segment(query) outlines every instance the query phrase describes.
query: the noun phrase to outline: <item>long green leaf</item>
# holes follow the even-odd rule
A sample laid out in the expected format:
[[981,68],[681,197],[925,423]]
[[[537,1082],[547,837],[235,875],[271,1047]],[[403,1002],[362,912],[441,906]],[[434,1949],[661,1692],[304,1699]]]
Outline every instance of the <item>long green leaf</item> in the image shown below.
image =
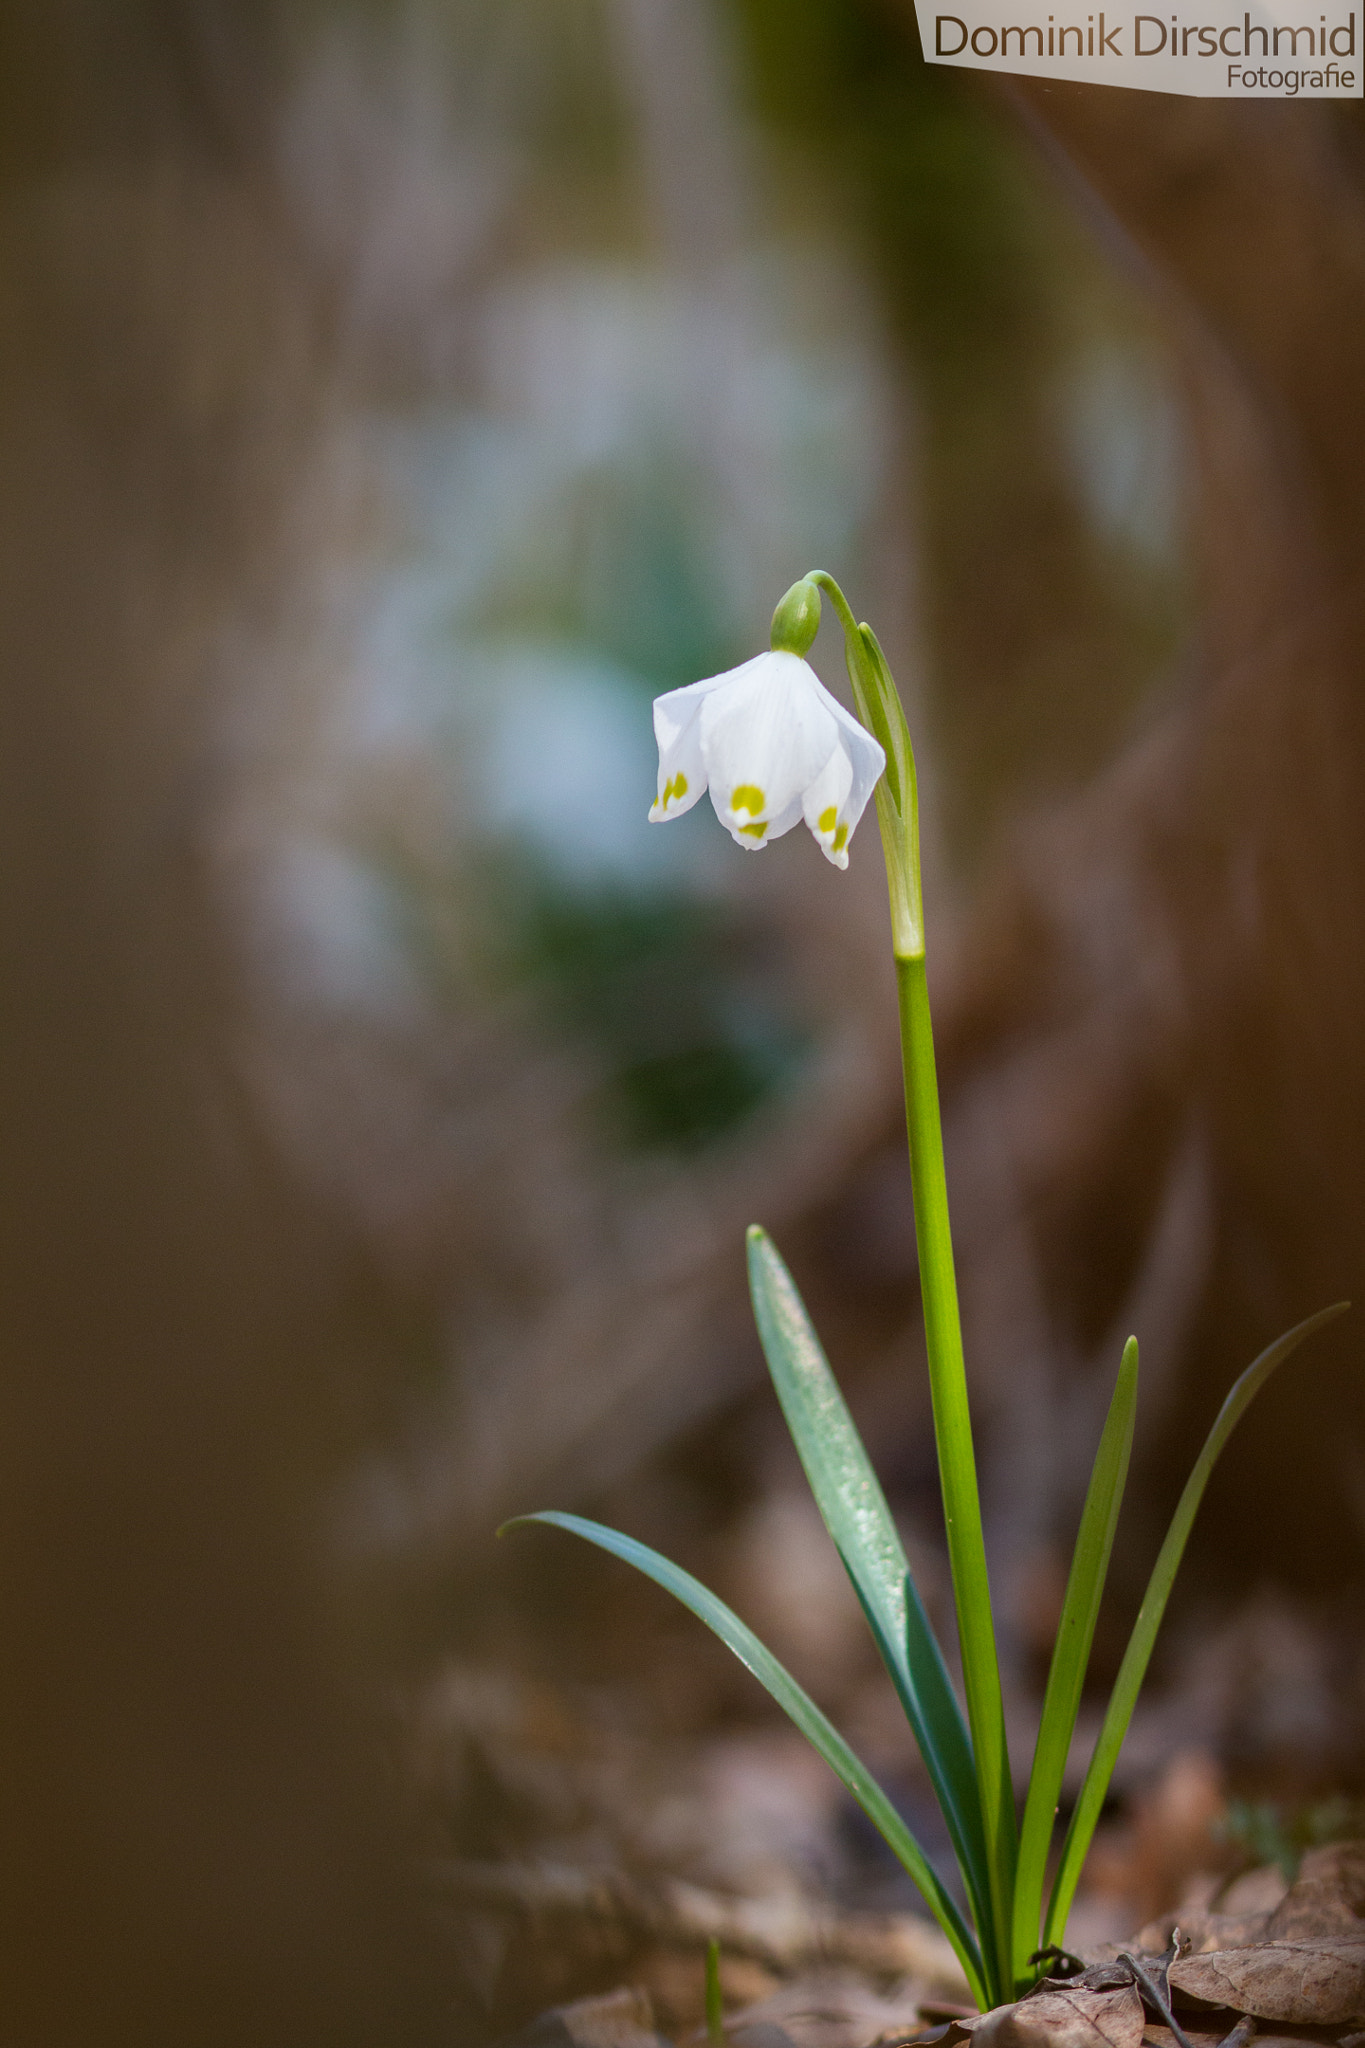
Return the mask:
[[1132,1337],[1126,1344],[1085,1500],[1051,1662],[1021,1829],[1014,1898],[1014,1961],[1017,1981],[1025,1976],[1028,1957],[1038,1948],[1046,1859],[1123,1496],[1132,1443],[1138,1383],[1138,1346]]
[[1115,1684],[1065,1841],[1043,1934],[1045,1943],[1062,1942],[1075,1890],[1147,1666],[1170,1592],[1199,1504],[1217,1459],[1237,1422],[1268,1377],[1306,1338],[1343,1313],[1349,1304],[1340,1302],[1306,1319],[1271,1344],[1236,1381],[1211,1429],[1185,1487],[1150,1578]]
[[956,1952],[975,1996],[985,2004],[980,1956],[963,1916],[889,1799],[839,1733],[775,1657],[729,1607],[693,1577],[640,1542],[590,1520],[556,1510],[514,1518],[505,1529],[538,1522],[568,1530],[629,1563],[670,1592],[704,1622],[761,1682],[839,1777],[912,1877]]
[[986,1924],[991,1907],[985,1848],[970,1739],[936,1639],[921,1602],[885,1498],[791,1275],[765,1231],[753,1225],[748,1232],[748,1268],[756,1322],[778,1397],[819,1509],[867,1616],[881,1654],[904,1707],[942,1808],[979,1926]]

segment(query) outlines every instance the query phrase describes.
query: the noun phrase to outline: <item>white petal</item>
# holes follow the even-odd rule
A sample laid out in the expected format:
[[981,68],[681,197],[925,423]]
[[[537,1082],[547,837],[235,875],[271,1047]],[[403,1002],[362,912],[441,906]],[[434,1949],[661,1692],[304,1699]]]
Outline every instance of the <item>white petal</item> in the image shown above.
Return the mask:
[[772,651],[742,666],[703,701],[700,717],[701,747],[716,814],[740,845],[759,846],[779,822],[783,831],[796,821],[787,815],[838,746],[839,733],[815,674],[798,656]]
[[804,794],[803,809],[806,822],[829,859],[839,868],[847,868],[847,846],[886,763],[881,744],[820,685],[822,695],[838,725],[839,743],[836,752],[818,780]]
[[706,790],[706,774],[701,750],[699,717],[704,696],[728,681],[724,674],[663,694],[653,702],[653,724],[660,755],[656,799],[649,813],[649,822],[661,822],[681,815],[694,805]]
[[849,758],[852,774],[851,787],[841,813],[848,825],[851,836],[886,766],[884,749],[871,733],[841,704],[820,686],[821,691],[840,729],[841,743]]
[[802,821],[802,797],[798,794],[769,824],[764,843],[782,836]]
[[851,831],[846,815],[847,800],[853,783],[853,767],[845,747],[841,744],[836,747],[825,768],[804,793],[802,807],[805,822],[828,859],[839,868],[846,869],[848,864],[847,844]]

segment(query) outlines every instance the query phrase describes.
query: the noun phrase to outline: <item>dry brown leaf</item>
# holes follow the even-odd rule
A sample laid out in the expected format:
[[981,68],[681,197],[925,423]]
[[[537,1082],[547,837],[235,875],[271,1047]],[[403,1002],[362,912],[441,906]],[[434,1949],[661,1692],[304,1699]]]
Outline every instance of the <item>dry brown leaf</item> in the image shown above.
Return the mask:
[[1202,1951],[1245,1946],[1265,1937],[1270,1916],[1283,1904],[1288,1888],[1277,1866],[1265,1865],[1245,1873],[1223,1891],[1215,1911],[1208,1903],[1187,1897],[1177,1908],[1164,1912],[1141,1929],[1130,1946],[1139,1952],[1162,1954],[1170,1944],[1174,1928],[1180,1930],[1182,1947]]
[[1183,1946],[1187,1941],[1193,1951],[1202,1953],[1253,1946],[1267,1938],[1269,1915],[1263,1912],[1251,1915],[1234,1915],[1210,1913],[1175,1918],[1172,1933],[1177,1925]]
[[[1191,2048],[1226,2048],[1230,2041],[1233,2048],[1246,2048],[1246,2044],[1254,2044],[1254,2048],[1307,2048],[1310,2043],[1332,2044],[1332,2048],[1350,2048],[1352,2037],[1343,2037],[1339,2030],[1323,2028],[1297,2029],[1292,2035],[1265,2031],[1252,2016],[1236,2024],[1251,2031],[1238,2034],[1230,2015],[1220,2014],[1211,2028],[1207,2023],[1198,2028],[1188,2024],[1188,2015],[1182,2023],[1182,2030]],[[1174,2035],[1166,2026],[1149,2021],[1143,2037],[1143,2048],[1178,2048]]]
[[1222,2005],[1269,2020],[1321,2026],[1337,2025],[1365,2010],[1365,1940],[1358,1936],[1349,1940],[1268,1941],[1249,1947],[1188,1956],[1170,1965],[1169,1980],[1172,1989],[1214,2005]]
[[[726,2038],[740,2048],[779,2048],[778,2033],[795,2048],[868,2048],[873,2042],[902,2042],[920,2030],[916,2024],[919,1995],[912,1985],[879,1996],[852,1972],[822,1972],[797,1978],[746,2012],[728,2015]],[[701,2030],[680,2037],[683,2046],[702,2043]]]
[[1304,1855],[1298,1878],[1271,1916],[1265,1931],[1268,1940],[1296,1940],[1304,1938],[1365,1938],[1365,1842],[1353,1841],[1330,1845]]
[[622,1989],[612,1993],[575,2002],[546,2013],[519,2035],[511,2048],[667,2048],[653,2028],[653,2018],[648,1998],[638,1990]]
[[[1215,2028],[1196,2029],[1186,2023],[1181,2029],[1192,2048],[1221,2048],[1229,2031],[1229,2022],[1221,2020]],[[1148,2020],[1143,2037],[1143,2048],[1177,2048],[1175,2036],[1168,2027]],[[1261,2040],[1257,2036],[1257,2048],[1261,2048]]]
[[1016,2003],[999,2007],[971,2026],[972,2048],[1104,2048],[1140,2048],[1144,2026],[1144,2009],[1135,1985],[1099,1991],[1081,1987],[1057,1987],[1035,1993]]
[[[1192,2048],[1238,2048],[1311,2048],[1311,2044],[1320,2044],[1320,2048],[1342,2048],[1342,2038],[1338,2030],[1323,2028],[1297,2028],[1293,2034],[1263,2031],[1253,2016],[1238,2024],[1255,2030],[1249,2033],[1237,2033],[1229,2016],[1223,2015],[1216,2029],[1193,2030],[1188,2025],[1181,2027]],[[1143,2039],[1143,2048],[1177,2048],[1174,2036],[1167,2027],[1149,2024]]]
[[1250,1946],[1267,1938],[1269,1912],[1245,1915],[1215,1913],[1199,1908],[1187,1908],[1166,1914],[1146,1925],[1129,1945],[1137,1954],[1158,1955],[1166,1952],[1178,1930],[1182,1953],[1203,1953]]
[[[1292,2035],[1265,2031],[1257,2025],[1255,2032],[1246,2038],[1257,2048],[1307,2048],[1308,2043],[1335,2044],[1335,2048],[1342,2048],[1340,2032],[1323,2027],[1298,2030]],[[1256,2025],[1253,2018],[1251,2024]]]

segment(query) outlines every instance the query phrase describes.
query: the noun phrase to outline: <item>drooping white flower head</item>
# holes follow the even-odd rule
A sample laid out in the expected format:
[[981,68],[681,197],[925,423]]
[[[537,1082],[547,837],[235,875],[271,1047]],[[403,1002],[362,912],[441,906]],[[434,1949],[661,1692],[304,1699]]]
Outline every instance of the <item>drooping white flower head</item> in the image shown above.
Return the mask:
[[[881,745],[824,687],[801,653],[777,646],[730,671],[662,695],[654,702],[654,727],[660,755],[657,798],[649,813],[651,822],[662,822],[687,812],[709,788],[715,812],[740,847],[756,851],[804,819],[828,859],[840,869],[848,866],[848,844],[886,762]],[[802,640],[809,646],[814,625]]]

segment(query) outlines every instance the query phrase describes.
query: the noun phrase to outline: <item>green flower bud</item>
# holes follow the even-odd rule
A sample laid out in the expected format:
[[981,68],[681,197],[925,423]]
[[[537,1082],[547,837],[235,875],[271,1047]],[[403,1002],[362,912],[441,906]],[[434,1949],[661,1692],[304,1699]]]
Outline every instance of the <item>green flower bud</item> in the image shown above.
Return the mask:
[[818,587],[806,577],[792,585],[779,603],[773,615],[769,644],[774,651],[788,652],[803,658],[816,637],[821,617],[821,597]]

